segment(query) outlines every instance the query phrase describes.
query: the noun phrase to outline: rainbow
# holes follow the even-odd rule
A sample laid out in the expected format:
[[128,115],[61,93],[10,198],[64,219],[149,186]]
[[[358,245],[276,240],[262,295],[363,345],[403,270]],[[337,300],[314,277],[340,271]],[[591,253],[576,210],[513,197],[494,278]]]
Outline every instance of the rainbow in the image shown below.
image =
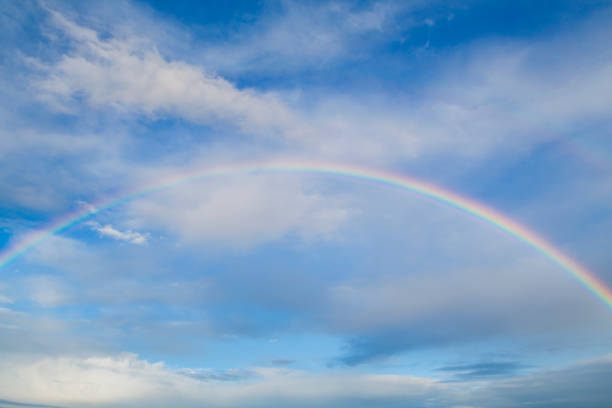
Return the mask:
[[230,176],[267,173],[316,174],[354,179],[409,191],[434,201],[448,205],[498,228],[528,245],[543,255],[571,276],[612,310],[612,291],[592,273],[532,231],[489,207],[455,193],[413,178],[388,172],[345,165],[291,161],[293,162],[275,162],[255,163],[214,167],[203,170],[194,170],[158,180],[146,186],[104,201],[60,218],[45,228],[34,232],[17,242],[0,253],[0,270],[33,248],[52,236],[60,233],[106,210],[162,190],[188,183],[196,180],[211,179]]

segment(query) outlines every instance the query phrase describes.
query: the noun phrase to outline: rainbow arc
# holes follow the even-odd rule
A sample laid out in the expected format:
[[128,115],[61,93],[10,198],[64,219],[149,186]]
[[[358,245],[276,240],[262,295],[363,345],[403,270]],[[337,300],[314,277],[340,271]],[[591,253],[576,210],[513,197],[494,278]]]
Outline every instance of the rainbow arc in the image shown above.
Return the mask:
[[162,190],[199,180],[260,173],[281,173],[316,174],[340,177],[383,185],[408,191],[455,208],[502,230],[533,248],[565,271],[612,310],[612,291],[591,272],[533,231],[483,204],[432,184],[402,175],[376,170],[345,165],[293,161],[295,162],[270,162],[212,167],[204,170],[196,170],[155,181],[147,186],[134,189],[127,193],[110,199],[102,200],[97,204],[60,218],[43,229],[35,231],[0,253],[0,270],[33,248],[49,238],[106,210]]

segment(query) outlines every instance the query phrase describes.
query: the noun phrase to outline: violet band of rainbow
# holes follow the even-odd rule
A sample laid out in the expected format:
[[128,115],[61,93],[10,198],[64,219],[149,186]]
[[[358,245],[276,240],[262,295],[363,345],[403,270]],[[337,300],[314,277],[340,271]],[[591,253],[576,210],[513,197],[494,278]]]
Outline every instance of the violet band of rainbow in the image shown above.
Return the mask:
[[612,310],[612,290],[587,269],[531,230],[508,217],[474,200],[417,179],[406,176],[383,171],[347,165],[324,163],[291,161],[293,162],[268,162],[221,166],[189,171],[158,180],[146,186],[133,189],[114,198],[103,200],[87,209],[66,215],[40,230],[35,231],[0,253],[0,270],[53,235],[58,234],[92,217],[101,212],[159,191],[198,180],[261,173],[290,173],[327,175],[359,180],[406,190],[457,209],[500,229],[528,245],[565,271]]

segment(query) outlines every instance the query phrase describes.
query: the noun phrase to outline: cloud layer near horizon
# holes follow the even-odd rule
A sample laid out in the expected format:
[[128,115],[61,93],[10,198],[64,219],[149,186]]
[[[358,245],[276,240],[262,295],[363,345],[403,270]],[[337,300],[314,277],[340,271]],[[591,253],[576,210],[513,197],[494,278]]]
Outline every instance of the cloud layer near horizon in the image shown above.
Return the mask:
[[284,406],[307,407],[355,406],[363,407],[412,405],[420,407],[441,406],[455,407],[466,406],[481,406],[510,407],[523,404],[538,407],[605,407],[610,401],[606,388],[612,376],[612,362],[609,356],[490,383],[486,381],[446,382],[403,375],[349,374],[312,374],[284,368],[251,367],[248,372],[236,372],[228,377],[222,373],[208,376],[193,376],[193,370],[172,370],[159,363],[150,363],[130,354],[87,357],[58,357],[39,360],[23,359],[18,356],[4,356],[0,378],[7,389],[0,404],[11,406],[11,402],[45,406],[77,407],[85,404],[95,407],[162,407],[171,404],[177,407],[194,407],[203,404],[212,407],[276,407]]

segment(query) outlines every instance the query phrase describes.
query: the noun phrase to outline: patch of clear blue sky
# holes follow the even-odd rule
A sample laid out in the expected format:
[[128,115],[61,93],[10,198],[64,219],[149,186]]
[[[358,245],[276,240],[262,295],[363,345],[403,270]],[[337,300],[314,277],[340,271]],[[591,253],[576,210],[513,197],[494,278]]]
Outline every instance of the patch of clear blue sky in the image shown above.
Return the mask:
[[[469,2],[451,1],[432,1],[427,3],[406,1],[398,3],[406,5],[416,4],[417,11],[410,14],[418,17],[439,19],[444,24],[431,32],[438,38],[434,45],[441,46],[452,46],[483,37],[497,36],[527,37],[539,34],[562,23],[580,20],[594,11],[610,4],[604,0],[573,1],[569,0],[533,2],[526,0],[513,1],[505,0],[492,2],[482,0]],[[282,2],[266,1],[235,1],[229,2],[218,0],[203,2],[195,2],[188,0],[153,0],[138,2],[151,6],[156,10],[166,16],[171,16],[181,23],[197,30],[199,26],[212,25],[218,27],[226,34],[234,30],[237,25],[252,22],[262,15],[268,13],[278,13],[283,6]],[[373,2],[359,1],[350,3],[357,10]],[[311,1],[303,3],[310,5],[326,4],[324,2]],[[422,37],[415,44],[421,43]]]

